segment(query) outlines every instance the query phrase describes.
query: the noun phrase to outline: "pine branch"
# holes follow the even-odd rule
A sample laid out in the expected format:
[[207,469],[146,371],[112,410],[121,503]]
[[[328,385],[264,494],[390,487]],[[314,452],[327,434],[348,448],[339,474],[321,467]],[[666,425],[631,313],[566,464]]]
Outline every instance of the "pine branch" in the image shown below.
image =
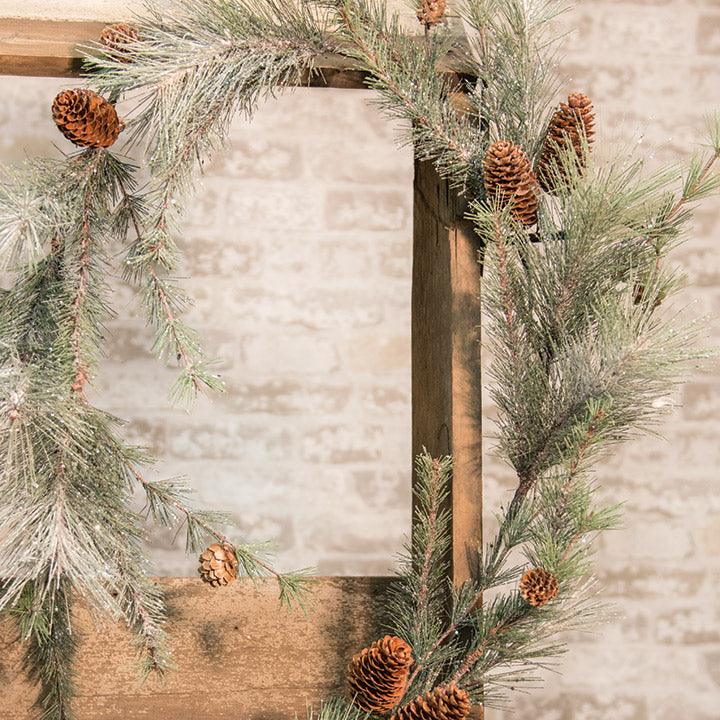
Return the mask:
[[23,636],[28,638],[24,662],[24,667],[32,681],[39,684],[39,693],[35,704],[42,720],[74,720],[71,704],[71,699],[74,693],[74,681],[73,662],[77,649],[77,641],[71,630],[70,622],[71,602],[65,582],[61,581],[52,595],[45,595],[42,600],[29,589],[24,598],[27,615],[20,614],[18,618],[23,631]]
[[[145,245],[144,239],[148,234],[143,231],[143,219],[138,208],[142,202],[130,194],[125,183],[120,183],[123,200],[121,208],[126,212],[135,235],[134,242],[129,251],[126,262],[126,279],[138,283],[146,276],[149,321],[156,327],[155,350],[161,358],[166,352],[168,345],[183,369],[183,373],[175,385],[171,394],[179,405],[184,399],[193,400],[203,388],[219,392],[224,389],[224,385],[217,375],[210,372],[211,365],[205,361],[202,350],[194,335],[178,318],[177,314],[185,303],[177,295],[171,296],[169,288],[158,272],[158,265],[172,266],[167,259],[163,260],[164,247],[158,243],[154,245],[151,253],[137,251]],[[188,397],[182,390],[185,379],[190,383],[192,392]]]
[[381,108],[389,115],[410,121],[409,139],[413,142],[416,157],[432,159],[441,174],[450,177],[456,185],[463,186],[470,181],[469,176],[479,154],[476,132],[468,123],[459,120],[447,101],[448,85],[435,71],[438,62],[445,57],[452,44],[447,38],[437,33],[426,35],[426,42],[421,46],[405,36],[399,28],[396,17],[388,18],[385,7],[365,0],[334,0],[328,3],[337,18],[337,31],[348,42],[339,51],[360,63],[361,67],[370,73],[369,86],[382,94]]
[[190,187],[195,173],[225,140],[230,120],[238,111],[250,116],[260,100],[291,80],[300,80],[305,72],[313,72],[313,60],[321,53],[335,51],[335,45],[324,37],[322,17],[315,6],[273,1],[235,3],[224,0],[180,0],[170,12],[156,8],[139,20],[141,40],[132,44],[133,63],[123,62],[124,57],[105,52],[88,54],[87,61],[93,84],[101,92],[116,96],[127,95],[135,100],[137,112],[128,119],[130,141],[148,140],[148,160],[153,176],[148,194],[151,241],[157,257],[171,259],[176,252],[170,236],[171,214],[177,207],[176,202]]
[[716,190],[720,181],[716,180],[708,184],[711,174],[720,156],[720,147],[715,147],[713,153],[699,172],[698,174],[690,173],[683,192],[681,196],[671,208],[665,220],[667,222],[674,220],[679,214],[685,205],[704,196],[708,193]]
[[457,670],[452,676],[450,682],[457,685],[464,678],[485,655],[489,645],[493,642],[503,633],[512,628],[514,624],[522,620],[527,612],[518,612],[512,617],[505,619],[499,624],[493,626],[487,633],[485,637],[476,648],[465,657]]
[[511,280],[508,267],[507,247],[502,217],[496,212],[493,218],[494,240],[497,251],[497,265],[499,286],[502,302],[502,311],[504,316],[508,338],[507,346],[511,357],[515,365],[519,366],[518,350],[521,346],[521,338],[516,323],[516,312],[511,290]]
[[97,173],[98,166],[102,159],[101,151],[95,151],[84,170],[85,182],[82,203],[80,246],[75,295],[72,304],[72,319],[71,340],[74,360],[73,361],[75,374],[72,389],[77,395],[81,401],[86,402],[84,387],[87,380],[88,368],[83,356],[82,347],[82,341],[83,329],[82,324],[83,308],[88,290],[90,279],[90,247],[92,240],[90,222],[90,204],[96,189],[89,181],[92,175]]
[[448,554],[451,542],[450,513],[447,504],[451,482],[452,462],[450,457],[432,458],[426,451],[416,458],[415,466],[413,536],[400,559],[399,579],[388,592],[385,614],[387,618],[389,631],[404,638],[413,648],[416,660],[415,667],[407,684],[406,695],[414,691],[413,683],[423,672],[423,678],[432,676],[436,662],[435,652],[440,645],[443,628],[442,619],[447,608],[448,574]]
[[438,500],[442,494],[441,471],[441,460],[433,459],[431,463],[429,490],[425,547],[422,553],[422,563],[419,574],[417,596],[417,605],[415,627],[415,634],[419,634],[421,619],[427,615],[430,608],[429,600],[431,593],[430,580],[435,560],[434,556],[438,549],[440,530],[438,521],[440,512],[440,508]]
[[14,270],[20,267],[31,266],[42,260],[44,253],[44,246],[48,237],[48,209],[37,179],[27,168],[2,168],[0,178],[0,270]]
[[312,707],[308,707],[307,716],[307,720],[370,720],[371,714],[363,712],[357,708],[345,698],[333,698],[320,704],[318,711]]
[[302,570],[286,574],[278,572],[262,555],[258,548],[245,544],[237,544],[212,524],[216,521],[228,519],[217,513],[210,513],[192,508],[186,500],[187,490],[178,486],[176,482],[160,481],[149,481],[134,466],[131,470],[134,477],[144,490],[148,498],[149,510],[157,521],[169,527],[174,527],[180,519],[185,524],[187,533],[186,545],[189,552],[198,552],[202,547],[203,538],[210,536],[220,543],[229,545],[233,548],[243,573],[252,580],[268,576],[272,577],[278,582],[280,603],[289,608],[296,606],[303,607],[305,590],[311,581],[309,570]]
[[151,673],[160,676],[173,667],[164,628],[167,614],[161,589],[137,569],[142,556],[137,548],[131,547],[127,557],[119,559],[117,565],[117,580],[113,586],[113,592],[117,595],[118,604],[128,627],[134,634],[141,661],[141,671],[144,678]]

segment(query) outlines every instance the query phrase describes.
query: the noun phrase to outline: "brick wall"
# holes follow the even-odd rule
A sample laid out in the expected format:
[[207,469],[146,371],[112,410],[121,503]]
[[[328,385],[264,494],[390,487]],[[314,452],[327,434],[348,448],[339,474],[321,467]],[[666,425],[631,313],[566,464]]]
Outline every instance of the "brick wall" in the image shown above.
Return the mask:
[[[322,574],[375,574],[387,571],[409,528],[409,320],[412,170],[410,152],[394,148],[394,129],[369,105],[366,91],[301,90],[266,104],[252,123],[235,121],[229,149],[213,163],[188,210],[182,242],[186,255],[187,286],[197,302],[189,318],[220,357],[229,392],[212,403],[201,401],[191,415],[169,408],[166,391],[174,375],[149,357],[151,339],[130,290],[118,282],[112,341],[97,387],[97,402],[128,420],[128,438],[152,446],[161,475],[188,473],[205,503],[232,512],[249,538],[276,538],[281,566],[315,565]],[[589,637],[571,637],[571,654],[544,692],[516,698],[517,715],[547,720],[640,720],[675,715],[692,720],[720,718],[720,609],[715,588],[720,581],[720,511],[716,475],[720,452],[720,376],[713,366],[697,374],[681,393],[682,405],[661,429],[662,438],[639,439],[605,462],[600,473],[607,498],[627,501],[625,529],[607,535],[598,546],[599,571],[616,615]],[[599,142],[621,141],[647,155],[649,165],[686,156],[705,112],[720,106],[720,5],[716,0],[600,1],[584,1],[569,20],[579,29],[568,41],[568,87],[587,90],[599,106]],[[11,161],[61,145],[46,110],[61,81],[0,78],[0,160]],[[688,274],[694,313],[709,315],[710,342],[718,345],[720,297],[719,201],[711,201],[698,213],[696,238],[675,256]],[[152,553],[159,574],[187,574],[195,567],[169,533],[152,532]],[[510,493],[511,475],[493,456],[488,442],[485,477],[488,515]],[[488,432],[494,409],[487,404]]]

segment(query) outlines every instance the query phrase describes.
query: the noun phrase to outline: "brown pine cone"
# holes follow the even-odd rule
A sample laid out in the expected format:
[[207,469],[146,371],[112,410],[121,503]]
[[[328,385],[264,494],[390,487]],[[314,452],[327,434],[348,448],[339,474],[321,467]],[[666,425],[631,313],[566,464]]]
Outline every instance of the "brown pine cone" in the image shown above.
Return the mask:
[[238,561],[234,548],[226,543],[216,543],[209,546],[201,555],[199,559],[200,564],[198,571],[203,581],[214,587],[224,586],[236,580],[237,576]]
[[540,607],[546,604],[555,598],[558,594],[558,580],[553,574],[539,567],[529,569],[524,573],[520,581],[519,586],[520,592],[525,600],[531,605],[535,607]]
[[511,203],[513,215],[527,227],[537,223],[538,197],[537,181],[531,167],[529,159],[520,147],[508,141],[499,141],[492,144],[486,152],[483,165],[484,171],[484,185],[488,198],[493,201],[500,200],[502,207]]
[[568,102],[561,104],[550,120],[545,141],[536,167],[538,179],[543,190],[554,192],[559,181],[565,173],[560,158],[572,147],[579,170],[584,168],[587,161],[583,145],[584,138],[589,148],[593,141],[595,120],[594,108],[590,99],[584,93],[573,93],[568,96]]
[[403,707],[399,709],[392,715],[391,720],[465,720],[469,715],[471,708],[471,703],[467,692],[459,688],[454,684],[437,687],[432,691],[419,696]]
[[100,42],[109,50],[118,55],[123,62],[130,62],[132,58],[127,54],[127,45],[138,40],[139,36],[138,31],[135,27],[126,23],[115,23],[104,28],[100,36]]
[[446,0],[421,0],[417,12],[417,18],[427,29],[442,22],[446,8]]
[[57,127],[68,140],[81,147],[92,148],[107,148],[114,144],[124,126],[113,105],[98,94],[89,89],[68,89],[60,92],[55,98],[52,105],[52,114]]
[[405,690],[413,660],[411,647],[402,639],[394,636],[386,636],[354,655],[349,664],[348,671],[348,681],[354,704],[365,712],[382,714],[391,710],[401,699]]

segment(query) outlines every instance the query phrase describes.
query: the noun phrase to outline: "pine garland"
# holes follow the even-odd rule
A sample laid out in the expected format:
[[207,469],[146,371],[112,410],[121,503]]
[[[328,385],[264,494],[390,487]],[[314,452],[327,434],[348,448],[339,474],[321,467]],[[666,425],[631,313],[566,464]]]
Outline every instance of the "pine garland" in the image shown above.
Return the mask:
[[[159,354],[177,358],[182,370],[173,394],[179,401],[219,384],[194,335],[180,320],[188,301],[172,278],[180,259],[173,237],[178,209],[203,164],[225,141],[230,120],[239,112],[248,114],[279,86],[313,74],[317,55],[337,52],[365,72],[385,114],[403,120],[417,158],[430,159],[469,201],[469,217],[485,244],[483,298],[488,316],[493,398],[498,408],[498,452],[514,470],[518,482],[494,537],[479,551],[479,569],[469,581],[453,589],[447,579],[451,459],[422,456],[417,460],[415,532],[402,563],[400,580],[388,595],[386,629],[392,643],[409,647],[416,664],[389,683],[393,697],[382,703],[382,687],[370,688],[376,706],[402,717],[461,718],[470,702],[485,706],[505,703],[508,688],[535,682],[536,671],[565,651],[559,633],[589,623],[599,611],[591,565],[592,538],[617,523],[617,509],[596,504],[592,465],[611,446],[659,421],[658,401],[679,381],[691,355],[688,329],[678,317],[657,312],[658,299],[672,296],[679,282],[664,260],[689,229],[690,205],[719,189],[720,117],[710,127],[710,153],[691,159],[678,196],[678,173],[668,170],[645,176],[642,160],[620,159],[598,168],[579,124],[570,142],[557,142],[562,124],[552,121],[558,87],[553,73],[558,47],[552,22],[565,6],[560,0],[464,0],[459,11],[472,32],[467,49],[442,25],[443,3],[417,5],[425,36],[420,43],[374,0],[324,0],[316,4],[274,0],[179,0],[169,7],[159,5],[120,38],[87,51],[91,87],[109,99],[130,98],[136,110],[123,120],[125,143],[146,142],[150,185],[139,189],[133,168],[108,150],[88,150],[57,161],[32,162],[0,183],[0,263],[16,272],[15,285],[0,297],[0,489],[11,501],[0,507],[0,576],[7,578],[0,595],[0,609],[16,614],[29,644],[27,667],[41,685],[40,702],[46,720],[67,720],[72,692],[69,588],[80,590],[96,607],[125,620],[135,633],[149,671],[167,667],[162,599],[143,574],[139,519],[128,507],[130,489],[137,484],[147,493],[149,515],[165,526],[185,525],[188,548],[195,553],[209,536],[223,548],[233,543],[215,528],[222,518],[193,509],[183,482],[146,480],[140,468],[150,460],[118,439],[116,421],[89,405],[84,391],[98,363],[104,322],[111,313],[105,286],[110,241],[129,241],[124,275],[141,288]],[[285,601],[298,600],[304,575],[279,576],[253,548],[235,545],[239,567],[247,576],[276,575]],[[457,112],[452,97],[457,85],[435,71],[451,49],[460,60],[456,72],[479,78],[467,96],[474,118]],[[563,175],[551,195],[536,195],[531,168],[541,161],[551,125],[553,158],[547,171]],[[496,179],[484,175],[483,160],[498,142],[517,149],[522,168],[513,159]],[[349,699],[332,699],[310,718],[356,720],[365,714]],[[533,188],[532,211],[518,217],[510,188]],[[385,671],[363,666],[361,688]],[[90,474],[98,481],[89,494],[86,481]]]

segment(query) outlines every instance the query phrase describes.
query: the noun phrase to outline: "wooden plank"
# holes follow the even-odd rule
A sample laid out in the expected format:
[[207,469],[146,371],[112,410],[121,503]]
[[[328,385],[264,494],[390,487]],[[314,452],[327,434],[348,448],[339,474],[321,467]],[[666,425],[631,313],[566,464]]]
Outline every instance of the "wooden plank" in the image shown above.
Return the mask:
[[[106,23],[101,21],[61,21],[42,19],[6,18],[0,17],[0,74],[26,76],[79,77],[82,67],[80,47],[97,40]],[[337,88],[364,88],[364,74],[353,69],[351,62],[340,56],[328,55],[317,58],[316,65],[320,73],[304,77],[299,84],[305,86]]]
[[432,455],[453,454],[454,472],[451,502],[453,531],[452,577],[457,584],[469,577],[482,535],[482,468],[480,340],[480,297],[481,267],[478,261],[479,245],[470,223],[463,219],[465,205],[444,179],[440,179],[431,163],[416,162],[414,185],[414,222],[412,316],[412,440],[414,456],[425,446]]
[[0,18],[0,73],[8,75],[73,77],[80,74],[81,66],[81,57],[78,46],[92,39],[97,39],[106,23],[95,21],[57,21],[38,19],[31,20],[8,18]]
[[[0,4],[0,75],[74,77],[81,73],[81,53],[79,48],[97,40],[103,27],[107,24],[107,8],[93,19],[61,19],[31,16],[18,18],[3,16]],[[315,87],[365,89],[365,74],[354,69],[352,61],[337,55],[324,55],[316,58],[315,65],[320,73],[303,77],[297,85]],[[450,73],[451,67],[457,67],[457,63],[449,59],[438,71]],[[128,12],[123,10],[115,19],[127,18]]]
[[[74,624],[82,639],[79,653],[76,710],[76,720],[206,720],[288,720],[296,715],[303,719],[307,705],[344,691],[345,668],[352,654],[378,637],[377,619],[389,578],[317,578],[308,615],[287,612],[278,606],[276,586],[270,581],[255,588],[247,582],[216,590],[193,578],[162,578],[171,612],[168,629],[177,669],[162,680],[151,678],[144,682],[137,675],[137,660],[127,632],[121,626],[97,627],[86,609],[79,609]],[[6,622],[0,626],[0,645],[5,650],[0,657],[0,720],[29,720],[35,717],[30,708],[36,693],[21,673],[21,651],[12,625]]]

